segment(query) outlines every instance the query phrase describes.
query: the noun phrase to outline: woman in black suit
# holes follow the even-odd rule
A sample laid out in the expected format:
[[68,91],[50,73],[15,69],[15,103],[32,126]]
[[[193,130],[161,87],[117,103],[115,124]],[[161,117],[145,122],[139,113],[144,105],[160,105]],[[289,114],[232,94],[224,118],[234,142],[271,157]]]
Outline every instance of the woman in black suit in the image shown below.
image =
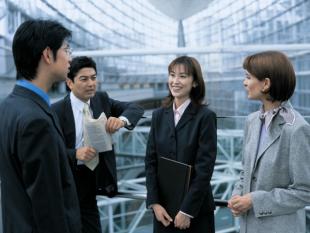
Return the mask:
[[[147,203],[147,207],[152,208],[154,212],[154,232],[159,233],[181,232],[200,233],[214,233],[214,211],[215,207],[210,182],[216,158],[216,147],[217,143],[216,128],[216,114],[209,109],[203,103],[205,95],[205,87],[200,65],[194,57],[183,56],[177,58],[171,62],[168,68],[169,76],[168,80],[169,94],[163,106],[153,112],[151,128],[148,141],[145,161],[146,171]],[[192,165],[193,169],[188,193],[185,195],[178,213],[173,220],[161,204],[157,178],[157,171],[158,159],[162,156],[187,164]]]

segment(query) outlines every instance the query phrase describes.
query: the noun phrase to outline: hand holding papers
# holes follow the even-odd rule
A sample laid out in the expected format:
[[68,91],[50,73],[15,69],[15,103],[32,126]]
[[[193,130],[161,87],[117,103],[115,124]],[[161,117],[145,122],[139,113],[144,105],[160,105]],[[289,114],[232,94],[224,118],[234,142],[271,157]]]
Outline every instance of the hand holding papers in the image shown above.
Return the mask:
[[[97,153],[112,150],[112,138],[110,134],[106,132],[105,126],[107,121],[107,120],[106,116],[104,112],[102,112],[98,119],[92,119],[90,116],[89,110],[86,110],[86,112],[84,115],[84,145],[93,147],[97,152]],[[98,155],[91,160],[87,162],[85,162],[85,165],[92,170],[94,170],[96,166],[97,166],[99,162],[99,158]]]

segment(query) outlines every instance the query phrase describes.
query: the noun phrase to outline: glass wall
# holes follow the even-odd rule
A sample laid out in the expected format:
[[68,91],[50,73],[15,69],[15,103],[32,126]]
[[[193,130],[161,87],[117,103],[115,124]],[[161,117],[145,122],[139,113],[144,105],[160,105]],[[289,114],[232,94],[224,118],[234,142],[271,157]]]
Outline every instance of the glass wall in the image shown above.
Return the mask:
[[[218,151],[216,167],[212,181],[213,191],[216,199],[228,199],[241,167],[240,163],[244,120],[246,115],[258,109],[260,103],[248,101],[243,86],[244,73],[242,66],[243,58],[254,51],[248,50],[226,52],[223,48],[241,48],[251,46],[258,48],[263,45],[275,45],[304,45],[310,47],[310,1],[304,0],[226,0],[210,1],[209,7],[183,20],[185,44],[185,48],[205,50],[207,52],[178,52],[178,21],[165,15],[146,0],[0,0],[0,79],[1,83],[0,100],[10,92],[15,82],[15,70],[11,49],[12,40],[15,30],[24,20],[32,18],[48,18],[60,21],[73,32],[71,44],[74,52],[73,54],[98,52],[102,54],[94,57],[97,64],[99,83],[99,90],[107,90],[111,97],[121,100],[148,102],[146,114],[134,131],[130,132],[121,130],[114,138],[116,151],[120,190],[137,194],[134,199],[121,197],[110,199],[103,197],[97,197],[104,232],[131,232],[140,233],[150,232],[152,221],[152,213],[145,208],[144,200],[145,196],[144,157],[152,110],[159,105],[161,99],[168,94],[167,85],[167,67],[171,60],[180,55],[185,54],[196,57],[202,66],[207,89],[207,103],[218,114]],[[310,115],[310,49],[296,50],[289,49],[285,52],[294,64],[297,76],[297,84],[295,94],[291,100],[296,109],[306,116]],[[216,230],[223,232],[237,232],[239,222],[233,218],[227,208],[216,208]],[[53,100],[63,97],[66,92],[64,83],[54,86],[50,94]],[[148,51],[160,51],[159,56]],[[164,52],[174,48],[174,52]],[[217,51],[209,52],[217,47]],[[129,51],[131,55],[125,55]]]
[[[184,25],[187,46],[209,47],[216,46],[253,45],[302,44],[306,44],[310,42],[310,30],[307,26],[310,22],[310,2],[299,0],[256,0],[252,1],[238,0],[212,1],[208,8],[195,15],[190,18],[185,20]],[[199,56],[201,60],[205,62],[209,89],[208,98],[219,114],[224,115],[244,115],[252,111],[257,107],[249,104],[243,91],[242,82],[243,77],[242,62],[244,58],[248,53],[240,52],[241,53],[219,54],[211,54]],[[310,51],[305,49],[304,51],[292,52],[287,52],[294,65],[297,75],[297,85],[295,94],[292,100],[293,106],[304,114],[310,114],[310,94],[309,90],[310,80],[310,63],[309,61]]]

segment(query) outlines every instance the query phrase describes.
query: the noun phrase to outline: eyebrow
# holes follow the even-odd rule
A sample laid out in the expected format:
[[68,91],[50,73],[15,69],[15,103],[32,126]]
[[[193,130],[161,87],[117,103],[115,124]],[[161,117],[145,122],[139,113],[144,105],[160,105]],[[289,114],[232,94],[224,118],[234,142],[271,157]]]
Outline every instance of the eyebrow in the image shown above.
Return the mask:
[[[178,73],[181,74],[189,74],[185,72],[181,72],[183,73]],[[171,73],[175,73],[177,72],[171,71],[169,72]]]
[[92,77],[97,76],[97,74],[94,74],[90,75],[83,75],[79,76],[79,78],[84,77]]

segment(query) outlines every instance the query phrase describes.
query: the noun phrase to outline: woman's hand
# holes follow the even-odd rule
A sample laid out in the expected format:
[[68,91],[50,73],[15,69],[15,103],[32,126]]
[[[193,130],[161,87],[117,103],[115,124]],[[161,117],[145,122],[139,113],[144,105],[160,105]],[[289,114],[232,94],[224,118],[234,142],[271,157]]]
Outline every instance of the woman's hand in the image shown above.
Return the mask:
[[190,217],[187,216],[180,212],[179,211],[175,218],[174,222],[174,226],[177,228],[182,229],[180,230],[185,229],[186,229],[190,227]]
[[162,206],[158,204],[154,204],[153,206],[152,204],[152,208],[155,214],[157,221],[161,222],[165,227],[169,226],[172,221],[173,221],[171,217],[170,217],[166,211]]
[[251,208],[252,208],[252,199],[250,193],[247,194],[243,196],[237,195],[236,195],[231,198],[228,202],[228,206],[231,210],[234,216],[238,216],[245,213],[246,212]]

